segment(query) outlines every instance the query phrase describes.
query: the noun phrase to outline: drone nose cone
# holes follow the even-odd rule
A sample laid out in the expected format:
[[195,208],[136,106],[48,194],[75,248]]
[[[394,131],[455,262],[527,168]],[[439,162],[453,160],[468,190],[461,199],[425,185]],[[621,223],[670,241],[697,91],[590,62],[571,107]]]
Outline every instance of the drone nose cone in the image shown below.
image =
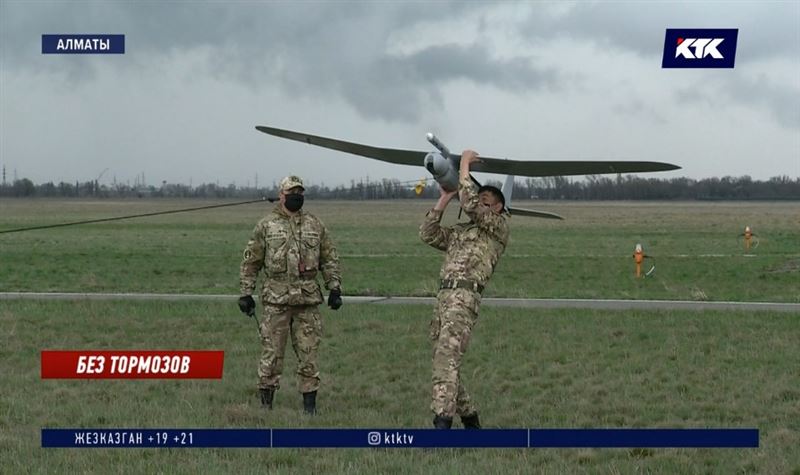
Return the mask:
[[430,142],[434,140],[435,140],[435,136],[433,133],[429,132],[426,135],[427,140]]

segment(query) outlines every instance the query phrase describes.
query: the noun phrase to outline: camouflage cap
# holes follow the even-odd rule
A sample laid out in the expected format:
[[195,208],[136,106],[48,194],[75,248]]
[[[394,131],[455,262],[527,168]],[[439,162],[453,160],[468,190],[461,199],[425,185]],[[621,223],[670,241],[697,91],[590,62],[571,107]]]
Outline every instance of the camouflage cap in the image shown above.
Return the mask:
[[291,175],[281,179],[279,187],[280,191],[286,192],[291,189],[297,187],[304,189],[303,183],[301,178],[295,175]]

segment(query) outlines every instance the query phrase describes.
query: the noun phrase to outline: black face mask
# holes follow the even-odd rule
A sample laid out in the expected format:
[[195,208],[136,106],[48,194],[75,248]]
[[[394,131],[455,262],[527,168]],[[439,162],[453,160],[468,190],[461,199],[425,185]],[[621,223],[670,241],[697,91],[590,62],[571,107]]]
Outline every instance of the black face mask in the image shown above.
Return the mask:
[[291,212],[295,212],[299,211],[302,207],[304,202],[304,195],[297,193],[290,194],[286,194],[284,206]]

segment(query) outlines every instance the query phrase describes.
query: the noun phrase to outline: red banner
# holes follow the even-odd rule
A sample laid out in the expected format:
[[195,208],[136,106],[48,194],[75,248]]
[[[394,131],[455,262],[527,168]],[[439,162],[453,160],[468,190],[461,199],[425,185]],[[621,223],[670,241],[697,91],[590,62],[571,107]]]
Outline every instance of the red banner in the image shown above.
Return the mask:
[[41,355],[41,379],[221,379],[223,373],[224,351],[136,350],[114,350],[110,351],[92,350],[42,350]]

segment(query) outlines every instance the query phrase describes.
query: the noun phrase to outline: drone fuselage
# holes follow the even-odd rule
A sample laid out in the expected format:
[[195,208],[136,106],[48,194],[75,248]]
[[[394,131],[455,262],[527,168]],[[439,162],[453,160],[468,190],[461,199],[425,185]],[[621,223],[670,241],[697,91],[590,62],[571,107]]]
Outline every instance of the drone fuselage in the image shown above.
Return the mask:
[[446,158],[441,153],[435,152],[430,152],[425,156],[423,164],[426,169],[431,173],[436,182],[440,184],[445,191],[456,191],[458,188],[459,175],[458,170],[458,164],[453,158]]

